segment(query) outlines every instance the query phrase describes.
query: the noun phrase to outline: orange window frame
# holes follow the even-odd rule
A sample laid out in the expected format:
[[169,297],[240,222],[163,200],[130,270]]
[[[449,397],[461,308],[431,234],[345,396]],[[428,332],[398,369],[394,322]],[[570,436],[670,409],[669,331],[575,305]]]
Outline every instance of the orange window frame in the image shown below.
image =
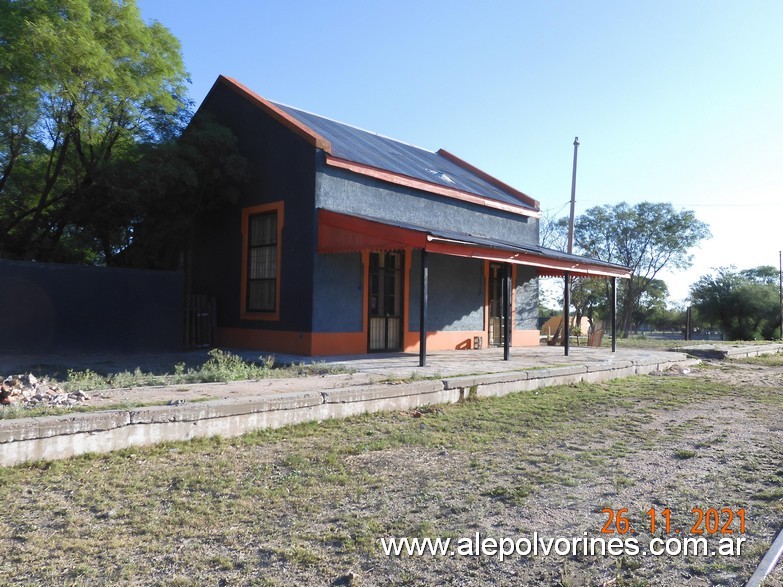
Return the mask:
[[[281,269],[282,233],[284,222],[284,204],[281,200],[273,203],[242,208],[241,225],[242,251],[242,260],[240,302],[240,318],[244,320],[256,320],[279,321],[281,302],[280,296],[281,282]],[[277,245],[275,288],[275,312],[263,312],[249,311],[247,307],[249,238],[249,222],[251,217],[258,214],[274,212],[277,214]]]

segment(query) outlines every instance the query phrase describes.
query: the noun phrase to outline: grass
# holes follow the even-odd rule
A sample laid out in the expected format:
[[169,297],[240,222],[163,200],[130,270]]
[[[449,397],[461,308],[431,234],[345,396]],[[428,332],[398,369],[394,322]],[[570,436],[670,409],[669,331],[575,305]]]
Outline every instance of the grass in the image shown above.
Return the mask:
[[677,449],[674,453],[674,457],[679,460],[683,460],[690,459],[696,456],[696,451],[688,449]]
[[[79,389],[86,391],[105,389],[195,383],[221,382],[269,378],[292,377],[345,373],[351,371],[340,365],[332,365],[322,362],[276,365],[274,356],[262,356],[254,361],[247,361],[238,355],[219,349],[212,349],[208,354],[209,358],[198,367],[187,367],[184,362],[176,364],[171,372],[165,373],[144,372],[138,367],[132,371],[100,373],[91,369],[77,370],[56,366],[41,365],[39,370],[53,369],[57,372],[66,371],[66,379],[62,383],[65,390],[72,391]],[[57,379],[44,375],[38,379],[48,379],[53,383],[57,383]]]
[[[781,341],[728,341],[706,340],[693,340],[687,341],[680,339],[661,339],[648,336],[642,334],[638,335],[631,335],[627,338],[621,338],[618,332],[617,348],[646,348],[662,350],[671,350],[675,351],[683,347],[704,344],[713,344],[731,346],[744,345],[762,345]],[[602,348],[611,348],[611,336],[605,334],[602,340]]]
[[[657,498],[681,515],[709,495],[734,507],[745,504],[752,490],[753,533],[761,533],[760,520],[780,520],[783,492],[771,488],[780,485],[779,441],[755,455],[726,455],[723,443],[699,449],[712,458],[730,459],[726,470],[711,472],[698,467],[681,478],[677,469],[700,459],[682,458],[666,469],[663,460],[650,474],[660,479],[653,494],[642,494],[647,472],[636,473],[639,462],[662,450],[674,455],[698,426],[661,427],[655,423],[696,405],[718,402],[759,404],[753,417],[778,419],[783,406],[780,390],[752,387],[741,390],[692,377],[636,377],[602,384],[566,386],[421,410],[415,418],[411,412],[385,413],[258,432],[233,439],[212,438],[0,470],[0,550],[0,574],[10,583],[71,585],[139,582],[158,585],[244,584],[328,584],[355,571],[375,584],[417,584],[502,581],[511,568],[524,578],[532,565],[536,573],[529,583],[556,584],[563,560],[539,558],[500,564],[490,559],[390,559],[379,555],[377,541],[380,536],[467,536],[479,529],[500,537],[536,530],[579,536],[583,527],[557,526],[557,511],[595,521],[583,529],[597,532],[601,506],[644,512]],[[578,576],[613,577],[617,584],[650,585],[663,571],[642,558],[640,569],[605,561],[567,561],[575,584],[586,584]],[[713,584],[730,569],[722,559],[711,559],[700,566],[702,575]],[[741,560],[739,576],[749,576],[756,561]],[[547,515],[533,517],[540,503],[547,503]],[[696,484],[694,471],[708,476]],[[747,475],[740,484],[733,474]],[[674,568],[674,582],[683,577]]]
[[737,358],[731,360],[731,362],[769,367],[778,367],[783,366],[783,354],[779,353],[771,353],[769,354],[764,354],[753,357]]
[[[200,366],[188,367],[183,363],[177,364],[171,372],[160,374],[145,372],[138,368],[132,371],[111,372],[104,374],[88,369],[79,371],[66,369],[66,380],[58,384],[67,392],[79,390],[87,392],[138,387],[254,380],[273,378],[288,378],[350,373],[354,372],[340,365],[333,365],[323,362],[276,365],[273,356],[260,357],[255,361],[248,361],[237,355],[220,349],[213,349],[208,354],[208,359]],[[87,404],[78,404],[71,406],[36,405],[30,406],[15,404],[0,407],[0,420],[116,409],[127,409],[145,406],[164,405],[165,401],[141,401],[122,402],[98,407]],[[58,381],[42,375],[39,379],[48,379],[51,384]],[[204,401],[190,398],[189,402]]]
[[247,361],[238,355],[219,349],[213,349],[208,353],[209,357],[201,366],[193,368],[181,363],[177,364],[172,373],[162,374],[145,373],[139,367],[132,371],[125,371],[103,375],[89,369],[83,371],[67,370],[67,379],[62,385],[67,390],[76,390],[91,391],[103,389],[218,382],[306,376],[344,373],[349,371],[343,367],[324,363],[299,364],[276,366],[273,356],[259,357],[258,361]]

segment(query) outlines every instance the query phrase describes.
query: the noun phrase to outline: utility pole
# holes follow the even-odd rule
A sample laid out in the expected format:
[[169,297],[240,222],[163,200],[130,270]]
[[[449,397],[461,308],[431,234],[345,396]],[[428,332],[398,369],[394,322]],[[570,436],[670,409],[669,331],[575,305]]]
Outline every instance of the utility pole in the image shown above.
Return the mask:
[[779,295],[780,305],[781,327],[781,339],[783,339],[783,251],[779,251]]
[[[575,214],[575,194],[577,163],[577,152],[579,144],[578,137],[574,137],[574,147],[570,209],[569,225],[567,249],[568,254],[572,254],[573,250],[574,220]],[[564,301],[563,324],[565,355],[569,355],[570,337],[569,313],[571,280],[569,272],[565,272],[564,287]]]
[[570,255],[573,251],[574,222],[575,216],[575,191],[576,183],[577,161],[577,153],[579,145],[578,137],[575,137],[573,145],[574,146],[573,161],[572,178],[569,222],[568,243],[568,247],[567,251]]

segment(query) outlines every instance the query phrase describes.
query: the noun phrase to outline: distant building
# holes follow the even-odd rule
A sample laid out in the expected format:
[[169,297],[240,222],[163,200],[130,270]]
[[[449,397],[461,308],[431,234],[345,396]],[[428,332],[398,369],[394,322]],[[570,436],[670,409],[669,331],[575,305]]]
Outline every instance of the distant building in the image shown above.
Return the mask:
[[[248,163],[250,176],[246,191],[236,204],[200,222],[192,270],[192,291],[217,299],[217,341],[218,345],[306,355],[352,354],[379,351],[414,351],[419,350],[422,307],[426,307],[427,349],[457,349],[504,344],[503,282],[508,269],[510,281],[510,343],[514,346],[538,345],[538,277],[570,274],[627,278],[627,268],[539,247],[538,242],[539,202],[443,150],[432,152],[262,98],[233,79],[220,76],[194,116],[209,115],[232,130]],[[425,298],[422,277],[428,278]],[[428,271],[422,271],[423,257]]]

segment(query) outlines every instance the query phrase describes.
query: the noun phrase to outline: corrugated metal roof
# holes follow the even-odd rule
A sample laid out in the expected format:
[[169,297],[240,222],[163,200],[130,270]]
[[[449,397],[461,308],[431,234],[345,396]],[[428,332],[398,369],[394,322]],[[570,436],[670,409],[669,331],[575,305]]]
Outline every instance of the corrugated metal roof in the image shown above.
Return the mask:
[[272,103],[295,119],[330,141],[332,156],[421,180],[460,190],[515,206],[536,210],[530,204],[507,192],[467,169],[460,166],[440,154],[393,139],[285,105],[277,103]]

